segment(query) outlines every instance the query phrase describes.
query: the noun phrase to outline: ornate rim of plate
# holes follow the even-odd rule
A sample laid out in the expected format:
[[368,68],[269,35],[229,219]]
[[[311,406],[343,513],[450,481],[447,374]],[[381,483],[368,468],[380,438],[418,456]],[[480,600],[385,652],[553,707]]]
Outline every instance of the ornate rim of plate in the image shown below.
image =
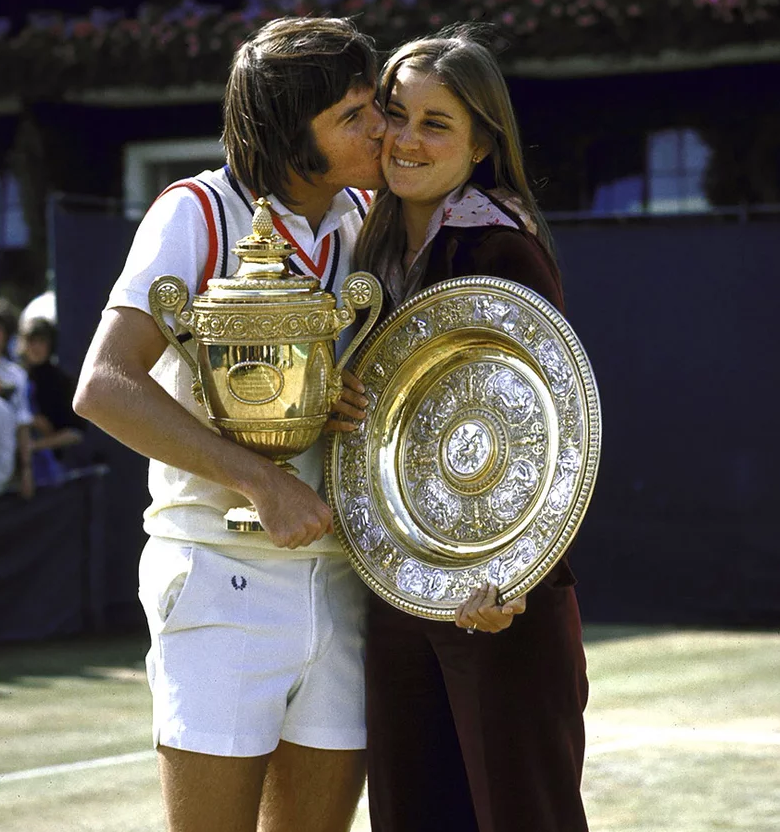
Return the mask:
[[360,350],[353,369],[366,386],[367,417],[354,432],[333,435],[326,458],[326,486],[338,537],[358,574],[374,592],[403,611],[429,619],[452,619],[459,603],[486,580],[498,584],[503,600],[518,596],[539,583],[566,551],[584,516],[594,488],[601,447],[601,414],[597,387],[587,355],[570,325],[550,303],[531,290],[504,279],[478,275],[444,281],[413,296],[388,317]]

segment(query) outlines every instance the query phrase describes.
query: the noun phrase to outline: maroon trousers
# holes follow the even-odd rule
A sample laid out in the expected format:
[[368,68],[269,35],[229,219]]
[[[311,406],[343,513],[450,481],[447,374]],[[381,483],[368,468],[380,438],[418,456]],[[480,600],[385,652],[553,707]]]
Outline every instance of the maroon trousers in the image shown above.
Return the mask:
[[372,832],[588,832],[580,794],[584,747],[583,715],[588,689],[578,606],[573,587],[553,588],[543,583],[529,593],[527,608],[504,633],[468,633],[451,623],[424,620],[402,613],[375,596],[370,599],[367,652],[368,782]]

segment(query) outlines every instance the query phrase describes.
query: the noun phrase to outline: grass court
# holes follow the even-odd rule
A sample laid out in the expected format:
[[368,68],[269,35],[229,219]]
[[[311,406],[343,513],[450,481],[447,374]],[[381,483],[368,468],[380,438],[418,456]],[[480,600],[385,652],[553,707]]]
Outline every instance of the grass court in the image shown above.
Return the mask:
[[[592,832],[778,832],[780,824],[780,635],[769,632],[723,632],[591,625],[585,628],[592,697],[586,714],[588,741],[584,793]],[[154,752],[150,750],[150,699],[143,668],[146,638],[139,635],[4,646],[0,651],[0,829],[4,832],[164,832]],[[352,832],[370,832],[366,802],[362,800]]]

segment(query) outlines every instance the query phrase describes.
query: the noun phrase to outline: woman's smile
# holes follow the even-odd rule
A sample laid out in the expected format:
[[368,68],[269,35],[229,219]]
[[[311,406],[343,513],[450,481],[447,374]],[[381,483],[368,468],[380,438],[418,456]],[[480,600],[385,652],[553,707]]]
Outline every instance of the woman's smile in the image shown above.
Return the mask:
[[426,163],[403,159],[393,156],[391,161],[398,166],[407,169],[423,167]]

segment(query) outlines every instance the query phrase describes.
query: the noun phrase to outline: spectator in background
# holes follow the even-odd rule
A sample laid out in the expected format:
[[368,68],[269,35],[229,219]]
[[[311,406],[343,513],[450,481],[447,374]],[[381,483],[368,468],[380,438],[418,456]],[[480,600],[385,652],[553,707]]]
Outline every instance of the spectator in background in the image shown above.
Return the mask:
[[33,454],[32,461],[36,486],[59,484],[64,476],[63,449],[80,443],[84,437],[85,422],[73,412],[71,404],[75,390],[75,383],[57,363],[54,355],[56,350],[57,332],[55,325],[45,318],[37,317],[21,322],[19,333],[19,356],[29,378],[28,394],[33,416],[31,445]]
[[[9,344],[16,331],[18,316],[12,305],[6,300],[0,298],[0,397],[8,405],[13,415],[15,429],[10,431],[11,437],[15,443],[15,471],[21,496],[28,500],[33,496],[35,487],[31,461],[31,444],[30,429],[32,418],[27,397],[28,378],[23,368],[10,359],[8,350]],[[5,446],[3,454],[8,455],[9,438],[4,431],[0,436]],[[4,486],[0,476],[0,490],[8,490],[8,482]],[[4,419],[6,426],[9,420],[6,412]]]

